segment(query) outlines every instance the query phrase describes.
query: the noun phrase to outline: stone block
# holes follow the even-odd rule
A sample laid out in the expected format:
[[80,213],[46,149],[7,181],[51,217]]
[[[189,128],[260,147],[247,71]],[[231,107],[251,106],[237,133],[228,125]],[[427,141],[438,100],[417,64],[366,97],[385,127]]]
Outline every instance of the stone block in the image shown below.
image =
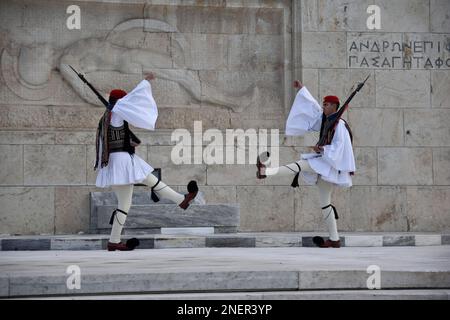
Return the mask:
[[379,235],[360,235],[362,236],[356,235],[354,236],[350,235],[346,235],[345,238],[345,242],[347,247],[379,247],[383,246],[383,236]]
[[[425,0],[401,0],[393,2],[388,0],[383,0],[378,4],[381,9],[382,20],[381,25],[382,31],[393,32],[430,32],[430,18],[429,16],[430,12],[429,3]],[[369,4],[363,9],[366,9],[369,5],[374,3],[370,0],[366,0]],[[363,16],[367,19],[367,15]]]
[[450,192],[447,187],[408,187],[407,192],[407,214],[410,231],[431,232],[440,232],[450,230],[450,219],[448,214],[448,208],[450,208]]
[[178,248],[198,248],[205,247],[205,238],[203,237],[194,237],[172,238],[168,237],[166,238],[159,237],[154,239],[154,247],[155,249]]
[[344,32],[335,32],[331,33],[323,32],[307,32],[302,34],[302,43],[303,67],[308,68],[344,68],[347,66],[346,59],[346,36]]
[[444,235],[442,235],[442,240],[441,238],[442,245],[450,245],[450,235],[446,234]]
[[[95,29],[110,30],[123,21],[141,16],[142,14],[143,5],[121,3],[120,6],[101,3],[90,2],[83,4],[79,4],[82,16],[82,29],[89,30]],[[72,32],[66,26],[66,20],[68,16],[65,14],[68,4],[51,1],[45,1],[40,5],[32,2],[24,8],[23,18],[25,26],[39,26],[61,31],[65,30],[66,34]],[[52,12],[64,12],[64,15],[60,16],[55,14],[49,16],[49,10]],[[97,19],[102,15],[109,19]]]
[[23,145],[0,145],[0,185],[23,185],[24,180],[23,171]]
[[45,251],[50,250],[50,239],[2,239],[2,251],[16,251],[18,250],[23,251]]
[[54,206],[54,192],[53,188],[46,188],[40,187],[32,188],[10,187],[0,187],[0,233],[9,234],[29,234],[54,233],[54,219],[55,215]]
[[63,145],[26,145],[24,148],[24,180],[26,185],[57,185],[61,184],[78,185],[86,183],[86,147],[77,145],[73,146]]
[[[270,119],[277,116],[281,117],[283,115],[283,96],[281,91],[279,85],[282,80],[282,71],[268,71],[268,72],[244,70],[240,71],[210,71],[200,71],[199,75],[202,85],[202,95],[209,96],[209,100],[204,100],[203,105],[213,107],[211,97],[215,97],[228,107],[231,117],[236,116],[242,119],[249,119],[253,120],[258,119]],[[234,126],[233,124],[232,128],[256,128],[253,126]],[[217,88],[222,88],[220,92],[217,92]],[[229,123],[225,128],[230,128]]]
[[356,174],[352,177],[353,181],[353,185],[377,185],[377,152],[375,148],[354,148],[354,153],[356,164]]
[[402,50],[402,45],[403,41],[401,33],[347,33],[347,64],[348,68],[363,69],[368,69],[364,71],[367,73],[371,71],[370,69],[402,69],[406,66],[411,66],[411,64],[403,63],[404,52]]
[[381,287],[386,289],[393,288],[427,288],[431,289],[442,288],[446,288],[450,280],[450,273],[447,271],[430,271],[432,272],[424,271],[403,272],[399,271],[391,271],[385,272],[381,271],[382,273],[381,283]]
[[214,234],[214,227],[191,227],[193,228],[185,227],[177,227],[173,228],[161,228],[161,234],[168,235],[191,235],[202,236],[210,234]]
[[67,131],[59,132],[55,134],[55,144],[64,145],[95,145],[96,141],[96,130],[91,130],[89,131]]
[[415,246],[415,237],[411,235],[387,235],[383,236],[383,246]]
[[294,200],[291,187],[259,186],[237,186],[237,193],[238,201],[240,204],[240,231],[294,231]]
[[204,129],[214,128],[221,129],[229,128],[230,124],[230,115],[229,111],[222,110],[218,108],[212,108],[196,105],[198,106],[186,107],[164,108],[164,111],[160,113],[157,124],[157,129],[177,129],[181,128],[189,130],[193,130],[194,126],[194,121],[201,121]]
[[[0,297],[8,297],[9,295],[9,279],[5,277],[6,278],[0,278]],[[0,10],[1,12],[1,8]]]
[[450,29],[450,21],[449,17],[450,7],[450,3],[445,0],[430,0],[430,24],[431,32],[439,32],[448,33]]
[[368,232],[387,231],[407,231],[406,194],[406,189],[401,187],[375,186],[356,186],[351,188],[349,201],[350,213],[353,231],[361,232],[362,231]]
[[[155,247],[155,239],[153,238],[140,238],[139,241],[140,243],[138,249],[154,249]],[[127,241],[126,237],[125,239],[124,237],[123,241]],[[105,247],[105,249],[107,245],[106,243]],[[136,236],[134,235],[133,235],[131,236]]]
[[256,235],[255,238],[255,247],[301,247],[302,245],[302,238],[300,235],[282,236],[272,236]]
[[27,131],[2,131],[0,134],[0,144],[14,144],[18,145],[27,144],[55,144],[55,132]]
[[375,71],[376,83],[376,99],[377,107],[391,107],[411,108],[409,107],[420,108],[430,108],[430,75],[429,71],[423,70],[384,70],[382,71]]
[[60,238],[62,239],[54,238],[51,241],[51,250],[102,250],[102,239],[68,239]]
[[450,99],[448,95],[450,91],[450,71],[431,71],[431,86],[432,90],[431,91],[432,107],[441,108],[450,108]]
[[[448,44],[448,34],[426,33],[405,33],[403,36],[403,43],[405,46],[404,57],[411,61],[410,68],[413,69],[424,69],[431,70],[432,73],[450,69],[450,52],[446,48]],[[405,67],[409,68],[409,64],[405,64]]]
[[[237,203],[236,186],[223,186],[217,185],[211,186],[207,186],[199,186],[200,191],[204,194],[205,201],[210,204],[215,203]],[[184,185],[182,188],[186,188]]]
[[255,247],[255,238],[253,237],[207,237],[206,240],[206,247]]
[[[174,56],[175,61],[181,61],[185,60],[185,66],[192,70],[226,70],[228,66],[228,39],[226,35],[208,34],[199,34],[196,33],[192,34],[183,34],[183,36],[189,45],[188,52],[181,51],[175,53],[183,56],[181,57]],[[188,61],[186,61],[186,57],[188,57]]]
[[339,97],[342,105],[353,90],[352,89],[356,84],[365,80],[367,76],[370,76],[364,87],[353,99],[350,104],[350,109],[362,107],[365,108],[371,108],[375,106],[375,79],[373,71],[365,70],[333,69],[319,69],[319,84],[320,82],[319,94],[317,98],[320,105],[324,96],[331,95],[335,95]]
[[229,37],[228,47],[229,45],[229,52],[228,61],[230,70],[237,71],[258,71],[262,72],[282,70],[284,65],[284,54],[283,52],[284,44],[282,36],[264,35],[234,35]]
[[[367,31],[367,19],[369,15],[366,11],[369,6],[375,4],[369,0],[349,2],[344,0],[323,0],[315,1],[313,0],[303,1],[302,10],[303,25],[306,31]],[[427,1],[419,0],[410,1],[406,0],[394,1],[382,0],[375,3],[380,7],[381,21],[381,32],[429,32],[429,6]]]
[[183,164],[177,165],[171,160],[172,147],[168,146],[151,146],[148,151],[148,162],[153,168],[162,168],[162,180],[169,185],[186,185],[191,180],[196,180],[198,184],[202,185],[206,184],[206,164],[192,164],[196,159],[191,158],[191,164]]
[[358,289],[367,289],[367,283],[366,283],[368,275],[365,270],[346,270],[334,271],[332,270],[310,271],[303,270],[299,272],[299,290],[314,289]]
[[318,31],[342,31],[365,30],[367,29],[366,25],[367,15],[360,13],[365,12],[369,4],[366,5],[367,1],[354,1],[350,3],[341,0],[335,1],[322,0],[317,3],[309,2],[309,7],[316,5],[316,9],[310,9],[314,15],[310,15],[313,21],[313,26],[316,26]]
[[[9,277],[10,287],[10,297],[25,296],[32,296],[54,294],[65,294],[70,293],[71,290],[67,289],[66,283],[68,275],[64,274],[65,270],[64,268],[60,268],[62,269],[60,274],[53,276],[45,276],[39,275],[27,276]],[[83,284],[81,287],[83,288]]]
[[[164,21],[169,21],[172,25],[176,25],[181,32],[188,33],[233,34],[281,34],[284,26],[283,22],[283,8],[289,5],[282,3],[265,7],[259,2],[252,4],[248,2],[242,1],[242,3],[235,3],[224,8],[221,2],[216,6],[210,3],[203,5],[196,2],[192,4],[195,6],[178,6],[174,8],[168,7],[159,8],[157,7],[148,7],[148,15],[156,18],[164,16]],[[160,11],[159,14],[154,11]]]
[[301,80],[304,86],[306,86],[310,92],[313,96],[314,97],[320,101],[319,94],[319,69],[309,69],[305,68],[303,69],[302,70],[302,76]]
[[450,120],[450,109],[441,109],[439,110],[415,110],[405,111],[404,116],[404,126],[406,134],[405,139],[406,146],[435,146],[439,147],[450,146],[450,142],[448,138],[450,134],[450,127],[448,124]]
[[429,148],[378,148],[378,183],[384,185],[429,185],[433,184],[432,159],[432,150]]
[[377,108],[371,109],[362,108],[350,109],[348,115],[349,124],[352,130],[355,146],[402,146],[404,142],[403,131],[403,110],[387,109],[386,110]]
[[418,246],[432,246],[441,245],[441,235],[428,235],[424,234],[426,235],[415,235],[415,245]]
[[[172,46],[172,33],[164,32],[147,32],[143,31],[142,21],[139,21],[140,27],[117,32],[113,31],[108,35],[108,41],[114,45],[124,48],[129,48],[130,51],[135,49],[135,53],[136,61],[142,61],[142,55],[147,54],[153,66],[160,68],[173,68],[172,50],[175,52],[178,48]],[[140,75],[135,75],[135,81],[139,82]],[[131,87],[124,87],[127,91],[131,89]],[[136,84],[132,84],[133,87]]]
[[89,213],[90,209],[90,201],[89,194],[100,189],[85,187],[55,187],[55,234],[74,234],[81,231],[85,232],[89,232],[89,225],[90,217]]
[[[100,294],[104,292],[138,292],[142,291],[149,292],[194,291],[215,291],[219,290],[226,291],[234,290],[245,291],[260,291],[269,288],[275,291],[279,289],[287,290],[298,289],[298,272],[290,271],[281,271],[277,272],[269,271],[223,271],[219,272],[192,272],[154,273],[100,274],[93,274],[85,275],[80,289],[75,294]],[[16,277],[10,279],[10,296],[16,296],[33,295],[72,294],[74,293],[66,288],[66,275],[62,276],[48,276]]]
[[305,0],[301,2],[301,6],[297,8],[301,15],[302,29],[305,32],[315,31],[319,31],[318,28],[318,9],[317,2],[314,0]]
[[[284,28],[284,23],[283,11],[279,9],[265,8],[258,8],[255,17],[255,21],[254,25],[255,25],[254,33],[259,34],[266,34],[270,35],[283,34]],[[250,28],[250,33],[253,33],[253,28]],[[246,18],[242,19],[246,21]]]
[[450,185],[450,148],[433,148],[433,165],[434,185]]
[[45,128],[52,127],[53,121],[51,116],[51,112],[49,108],[44,106],[34,106],[32,109],[28,106],[15,105],[15,106],[0,106],[0,113],[3,115],[0,119],[0,126],[5,129],[8,128],[16,130],[20,129],[37,128]]
[[52,120],[52,125],[57,128],[77,128],[96,129],[99,121],[104,111],[104,108],[82,107],[73,108],[67,107],[54,107],[51,109],[53,121]]
[[[235,227],[239,225],[239,206],[228,204],[202,205],[192,205],[185,211],[174,204],[148,204],[146,205],[134,205],[131,207],[129,217],[127,218],[126,225],[128,229],[140,230],[165,227],[204,227],[227,226]],[[115,205],[96,206],[93,211],[91,217],[91,231],[96,232],[111,228],[110,221],[111,214],[117,206]]]

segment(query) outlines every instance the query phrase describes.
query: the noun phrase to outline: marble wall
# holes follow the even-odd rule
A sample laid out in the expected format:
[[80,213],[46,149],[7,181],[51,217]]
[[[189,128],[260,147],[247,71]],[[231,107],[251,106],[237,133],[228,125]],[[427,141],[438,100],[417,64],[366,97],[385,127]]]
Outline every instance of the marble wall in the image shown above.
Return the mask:
[[[202,121],[202,129],[279,129],[280,161],[291,163],[314,142],[315,137],[293,138],[283,136],[284,124],[295,93],[291,85],[293,78],[300,78],[318,100],[331,93],[345,99],[355,84],[370,75],[365,87],[352,102],[346,117],[353,129],[357,171],[352,189],[336,189],[332,198],[340,213],[339,229],[344,231],[441,231],[450,229],[450,102],[446,95],[450,90],[450,2],[446,0],[353,1],[333,0],[270,1],[266,0],[209,0],[55,1],[7,0],[0,3],[0,234],[74,233],[89,230],[89,192],[95,191],[94,152],[95,128],[103,110],[98,101],[68,68],[68,63],[80,70],[105,96],[113,88],[132,89],[147,71],[157,74],[152,89],[160,111],[156,132],[135,131],[143,142],[136,153],[155,167],[163,167],[163,180],[182,192],[190,179],[197,179],[209,202],[237,202],[241,206],[241,231],[301,231],[324,230],[315,187],[302,185],[300,189],[291,189],[289,178],[276,178],[265,181],[256,180],[254,164],[238,165],[209,164],[175,165],[170,160],[172,130],[179,128],[193,129],[194,121]],[[381,30],[367,30],[367,9],[373,3],[381,8]],[[69,5],[78,5],[81,16],[81,29],[68,30],[66,22],[70,15],[66,11]]]

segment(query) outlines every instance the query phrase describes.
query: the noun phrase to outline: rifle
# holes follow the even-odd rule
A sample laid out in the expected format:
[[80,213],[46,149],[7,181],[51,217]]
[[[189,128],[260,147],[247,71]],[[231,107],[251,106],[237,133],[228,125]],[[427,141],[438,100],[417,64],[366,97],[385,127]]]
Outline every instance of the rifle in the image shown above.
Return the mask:
[[348,107],[350,102],[354,97],[363,87],[365,83],[370,76],[370,74],[364,81],[359,83],[357,87],[350,95],[342,106],[340,107],[338,111],[331,115],[327,117],[324,125],[321,132],[319,142],[315,146],[323,146],[327,144],[328,132],[335,129],[341,117]]
[[70,65],[69,66],[78,76],[94,93],[100,100],[108,110],[111,110],[110,104],[109,103],[86,79],[83,74],[79,73]]

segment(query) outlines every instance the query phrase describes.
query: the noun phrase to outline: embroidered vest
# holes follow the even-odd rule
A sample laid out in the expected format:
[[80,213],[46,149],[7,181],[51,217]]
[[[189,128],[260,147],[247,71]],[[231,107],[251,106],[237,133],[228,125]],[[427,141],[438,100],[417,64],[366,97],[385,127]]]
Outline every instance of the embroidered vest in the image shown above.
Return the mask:
[[108,131],[108,147],[109,153],[120,152],[127,152],[130,154],[135,154],[135,147],[131,145],[132,141],[139,145],[140,141],[132,132],[128,126],[128,124],[125,120],[123,125],[119,127],[115,127],[109,124]]

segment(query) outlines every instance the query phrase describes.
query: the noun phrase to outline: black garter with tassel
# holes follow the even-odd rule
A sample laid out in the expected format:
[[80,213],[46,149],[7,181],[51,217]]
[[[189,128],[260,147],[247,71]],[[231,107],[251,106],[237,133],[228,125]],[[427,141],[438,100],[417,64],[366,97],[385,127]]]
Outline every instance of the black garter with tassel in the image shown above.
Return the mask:
[[301,168],[299,164],[298,163],[294,163],[298,166],[299,171],[296,174],[291,184],[291,188],[292,187],[294,188],[299,187],[298,178],[299,180],[299,175],[301,171]]

